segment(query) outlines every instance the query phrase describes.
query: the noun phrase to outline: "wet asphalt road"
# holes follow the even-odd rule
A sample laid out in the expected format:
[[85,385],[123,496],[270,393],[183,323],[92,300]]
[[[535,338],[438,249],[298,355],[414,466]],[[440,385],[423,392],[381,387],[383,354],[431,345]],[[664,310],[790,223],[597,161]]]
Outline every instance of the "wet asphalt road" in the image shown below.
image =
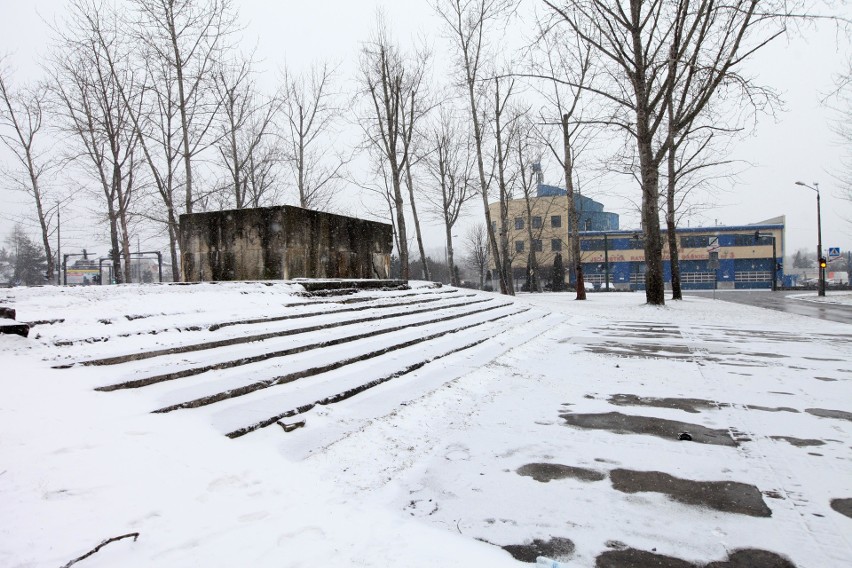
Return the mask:
[[[740,291],[717,291],[715,296],[717,300],[738,303],[770,309],[836,322],[852,325],[852,306],[811,301],[806,297],[812,294],[815,300],[818,294],[814,291],[781,291],[775,292],[760,290],[744,290]],[[684,291],[684,295],[699,295],[703,297],[713,297],[713,291]],[[828,291],[826,297],[829,301],[833,292]],[[835,292],[839,294],[848,294],[848,292]]]

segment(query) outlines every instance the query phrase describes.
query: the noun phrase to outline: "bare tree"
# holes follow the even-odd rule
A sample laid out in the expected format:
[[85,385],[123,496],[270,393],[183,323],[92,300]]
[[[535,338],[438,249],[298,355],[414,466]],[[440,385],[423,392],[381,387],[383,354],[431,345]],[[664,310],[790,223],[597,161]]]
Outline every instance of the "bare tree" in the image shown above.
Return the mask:
[[539,277],[539,258],[536,243],[541,241],[544,223],[539,222],[538,226],[535,226],[534,218],[541,220],[542,216],[534,214],[541,163],[541,150],[532,142],[533,136],[533,126],[527,119],[522,127],[524,131],[516,137],[515,152],[515,159],[518,166],[520,192],[524,203],[526,215],[525,225],[530,246],[528,255],[527,270],[527,283],[529,292],[541,292],[541,287]]
[[45,182],[50,172],[57,164],[55,157],[51,156],[43,141],[46,137],[45,110],[48,93],[46,85],[38,85],[15,90],[11,83],[5,65],[4,58],[0,58],[0,140],[11,152],[14,158],[14,166],[2,172],[5,179],[10,186],[26,193],[33,198],[47,264],[46,279],[52,283],[55,264],[49,240],[51,229],[52,211],[48,204],[49,197]]
[[489,241],[488,232],[483,224],[477,224],[469,228],[466,234],[467,256],[467,265],[472,269],[476,271],[479,277],[479,290],[484,289],[485,281],[485,275],[488,269],[489,253]]
[[435,182],[435,190],[426,194],[426,198],[432,205],[433,209],[444,225],[447,255],[452,285],[459,286],[455,268],[453,237],[453,228],[460,217],[465,204],[476,196],[474,181],[474,159],[471,141],[461,130],[457,118],[448,106],[444,105],[440,109],[436,123],[429,133],[425,158],[427,171]]
[[483,100],[482,80],[487,78],[489,35],[515,8],[516,0],[434,0],[434,8],[444,23],[456,55],[457,72],[468,102],[477,161],[479,181],[479,191],[483,204],[487,232],[494,261],[500,284],[501,293],[511,294],[511,274],[506,272],[505,261],[498,245],[494,226],[489,209],[489,189],[491,181],[485,170],[485,134],[481,119],[481,109],[487,102]]
[[[229,43],[237,30],[236,17],[230,0],[131,0],[139,15],[136,22],[139,39],[144,49],[144,56],[160,73],[151,87],[156,93],[157,102],[174,111],[177,122],[179,148],[168,148],[169,152],[177,151],[183,163],[185,212],[191,214],[197,198],[194,194],[192,159],[212,143],[209,133],[222,99],[218,97],[212,81],[223,52],[234,47]],[[169,139],[175,128],[169,124]]]
[[[677,69],[693,69],[697,71],[690,87],[683,90],[682,111],[675,114],[675,131],[706,113],[708,103],[720,94],[733,95],[746,79],[737,73],[744,62],[783,33],[787,19],[804,2],[747,0],[718,3],[712,0],[663,2],[659,0],[632,0],[628,3],[612,0],[571,0],[564,2],[544,0],[558,22],[563,23],[599,56],[606,70],[595,84],[584,87],[612,104],[617,114],[612,122],[629,134],[635,141],[639,160],[642,197],[642,220],[644,235],[646,301],[658,306],[665,303],[659,209],[659,168],[669,149],[670,139],[665,134],[666,98],[678,82]],[[671,58],[684,62],[682,66],[667,65]]]
[[576,162],[579,152],[592,138],[592,126],[601,119],[587,115],[588,96],[584,97],[586,88],[592,81],[592,50],[581,42],[571,37],[562,30],[549,28],[546,24],[539,22],[540,31],[534,54],[532,77],[548,79],[549,88],[540,89],[549,107],[542,113],[549,113],[555,110],[559,117],[558,124],[546,116],[542,116],[542,123],[548,126],[559,125],[559,143],[554,143],[548,133],[541,136],[562,169],[566,192],[571,269],[575,287],[577,300],[586,300],[580,241],[580,214],[576,188],[577,174]]
[[287,161],[295,177],[300,207],[328,211],[339,189],[339,183],[343,178],[344,171],[351,158],[335,153],[327,139],[333,136],[342,111],[334,84],[337,68],[325,63],[312,65],[307,75],[292,76],[286,70],[284,77],[283,112],[286,123],[283,129],[283,136],[288,152]]
[[406,141],[407,128],[405,118],[417,103],[425,72],[425,60],[419,57],[407,57],[389,39],[383,20],[379,17],[376,31],[373,38],[363,46],[360,76],[369,112],[359,120],[368,142],[369,149],[387,164],[387,172],[392,190],[397,230],[401,247],[399,251],[403,279],[410,279],[410,274],[404,199],[402,191],[407,163],[410,159],[410,146]]
[[517,124],[524,112],[517,107],[509,107],[515,82],[512,78],[501,96],[500,77],[496,76],[493,81],[494,86],[493,127],[494,131],[496,176],[499,199],[500,223],[500,253],[499,257],[502,262],[502,273],[507,277],[505,294],[514,295],[513,256],[510,250],[509,235],[509,203],[514,195],[513,189],[519,175],[523,178],[523,171],[511,168],[515,165],[511,159],[515,140],[521,135]]
[[734,161],[716,157],[729,155],[723,144],[729,143],[734,131],[710,125],[699,126],[685,129],[679,133],[675,134],[672,127],[673,122],[670,114],[667,134],[670,138],[669,150],[666,157],[664,205],[669,255],[672,290],[672,300],[682,300],[680,260],[677,239],[677,228],[683,215],[697,207],[695,196],[700,189],[708,187],[713,181],[716,186],[721,179],[733,175],[728,168]]
[[[405,171],[405,182],[409,195],[409,199],[415,231],[416,240],[421,260],[422,276],[424,280],[430,280],[431,276],[422,236],[415,194],[415,178],[412,173],[412,169],[416,161],[420,159],[416,150],[416,144],[422,136],[418,136],[417,128],[430,109],[426,84],[424,78],[429,56],[428,51],[422,50],[413,55],[421,72],[419,79],[412,87],[407,100],[404,104],[404,111],[401,116],[403,136],[403,145],[406,158],[404,167]],[[453,273],[450,278],[454,278]]]
[[250,206],[257,207],[264,196],[275,189],[270,185],[276,180],[272,171],[277,165],[280,153],[273,135],[274,120],[281,107],[280,101],[275,97],[265,98],[260,95],[254,81],[250,58],[237,63],[221,65],[216,75],[217,95],[221,100],[219,127],[220,133],[216,147],[227,175],[220,189],[223,196],[232,196],[235,207],[241,209]]
[[[832,123],[832,128],[838,141],[847,149],[841,160],[840,170],[834,174],[841,185],[845,199],[852,201],[852,59],[847,64],[846,70],[837,77],[837,87],[832,96],[835,100],[834,107],[837,119]],[[852,224],[852,218],[847,220]]]
[[[127,50],[127,44],[121,45],[117,34],[110,35],[108,47],[104,47],[97,41],[93,41],[93,31],[90,24],[97,16],[93,13],[104,8],[82,0],[76,0],[72,3],[69,17],[58,30],[60,38],[53,55],[50,70],[52,90],[58,102],[58,114],[62,129],[71,136],[72,146],[71,159],[81,164],[85,175],[94,179],[100,189],[100,194],[106,209],[111,248],[110,254],[117,283],[129,282],[131,278],[129,217],[131,204],[137,187],[139,161],[137,138],[128,110],[121,97],[117,83],[121,81],[123,88],[135,105],[139,104],[141,92],[132,73],[125,68],[120,76],[112,72],[104,50],[110,47],[116,53]],[[99,17],[109,17],[103,11]]]

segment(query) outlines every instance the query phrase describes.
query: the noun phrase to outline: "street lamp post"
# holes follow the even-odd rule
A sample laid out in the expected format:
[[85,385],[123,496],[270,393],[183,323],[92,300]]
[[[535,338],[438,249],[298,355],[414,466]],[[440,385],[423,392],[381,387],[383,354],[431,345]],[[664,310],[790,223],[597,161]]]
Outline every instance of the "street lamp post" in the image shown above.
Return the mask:
[[825,277],[825,270],[822,264],[823,253],[821,233],[821,211],[819,185],[816,181],[813,186],[809,185],[800,181],[796,181],[794,184],[808,188],[816,192],[817,196],[817,213],[818,235],[818,249],[817,260],[819,268],[818,296],[825,296],[825,290],[826,286]]

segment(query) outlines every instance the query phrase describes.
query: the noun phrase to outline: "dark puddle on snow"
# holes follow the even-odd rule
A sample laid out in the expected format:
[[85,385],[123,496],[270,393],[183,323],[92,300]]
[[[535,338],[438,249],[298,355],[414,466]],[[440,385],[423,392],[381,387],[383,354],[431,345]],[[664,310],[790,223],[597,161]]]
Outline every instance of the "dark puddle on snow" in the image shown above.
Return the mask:
[[568,425],[586,429],[606,430],[617,434],[645,434],[676,441],[681,432],[688,432],[693,442],[733,447],[738,446],[737,442],[732,438],[727,430],[721,429],[711,429],[701,425],[657,418],[649,417],[628,415],[617,412],[595,414],[559,414]]
[[804,412],[820,417],[852,421],[852,413],[844,411],[814,408],[808,408]]
[[729,481],[697,481],[678,478],[662,472],[652,471],[643,472],[623,469],[615,469],[610,472],[610,478],[614,489],[627,493],[648,492],[662,493],[681,503],[702,506],[724,512],[740,514],[756,517],[770,517],[772,513],[763,500],[761,492],[754,485]]
[[704,565],[696,564],[677,558],[646,551],[627,548],[629,549],[607,551],[598,556],[595,563],[596,568],[643,568],[647,567],[662,568],[796,568],[795,564],[775,553],[757,549],[744,549],[731,552],[726,560],[712,562]]
[[692,413],[699,413],[703,410],[713,409],[717,407],[717,403],[709,400],[688,398],[663,398],[645,397],[629,394],[615,394],[608,399],[608,403],[619,406],[639,406],[668,408],[677,409]]
[[[636,406],[666,408],[682,410],[691,413],[699,413],[703,410],[708,410],[731,406],[731,404],[702,399],[686,398],[668,398],[642,397],[631,394],[615,394],[608,399],[608,403],[618,406]],[[785,412],[798,413],[799,411],[790,407],[770,407],[751,405],[744,405],[749,409],[770,412]]]
[[766,407],[762,406],[748,405],[747,408],[754,410],[758,410],[768,412],[782,412],[799,413],[799,410],[789,407]]
[[830,503],[831,508],[837,512],[846,516],[852,518],[852,498],[845,498],[841,499],[833,499]]
[[518,468],[517,473],[522,476],[532,477],[536,481],[544,483],[555,480],[570,478],[588,482],[600,481],[606,478],[606,474],[595,470],[584,468],[552,463],[531,463]]
[[539,555],[558,560],[564,560],[571,556],[575,549],[574,543],[570,539],[559,537],[553,537],[547,541],[536,539],[530,543],[521,545],[506,545],[501,547],[511,554],[513,558],[522,562],[535,563]]
[[780,440],[785,441],[792,445],[797,447],[820,446],[825,444],[825,441],[817,439],[803,439],[794,437],[786,436],[770,436],[771,439],[776,440]]

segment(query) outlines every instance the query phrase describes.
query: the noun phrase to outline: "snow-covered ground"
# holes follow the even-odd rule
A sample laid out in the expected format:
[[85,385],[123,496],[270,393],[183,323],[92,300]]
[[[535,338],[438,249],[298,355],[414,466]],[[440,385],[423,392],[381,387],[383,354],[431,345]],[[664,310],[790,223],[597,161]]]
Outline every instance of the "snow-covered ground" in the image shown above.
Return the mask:
[[[0,336],[0,567],[58,567],[89,552],[106,539],[136,532],[139,538],[110,542],[75,567],[515,566],[542,553],[569,566],[643,566],[674,556],[695,566],[739,557],[737,550],[756,549],[751,566],[848,567],[852,547],[852,330],[849,326],[699,297],[650,308],[637,293],[596,293],[577,303],[570,294],[524,295],[516,299],[418,284],[413,291],[362,292],[343,298],[309,299],[298,284],[244,284],[13,289],[0,291],[0,304],[16,308],[19,321],[64,320],[34,325],[29,338]],[[313,404],[375,382],[374,387],[332,404]],[[105,391],[95,388],[144,383],[148,386]]]

